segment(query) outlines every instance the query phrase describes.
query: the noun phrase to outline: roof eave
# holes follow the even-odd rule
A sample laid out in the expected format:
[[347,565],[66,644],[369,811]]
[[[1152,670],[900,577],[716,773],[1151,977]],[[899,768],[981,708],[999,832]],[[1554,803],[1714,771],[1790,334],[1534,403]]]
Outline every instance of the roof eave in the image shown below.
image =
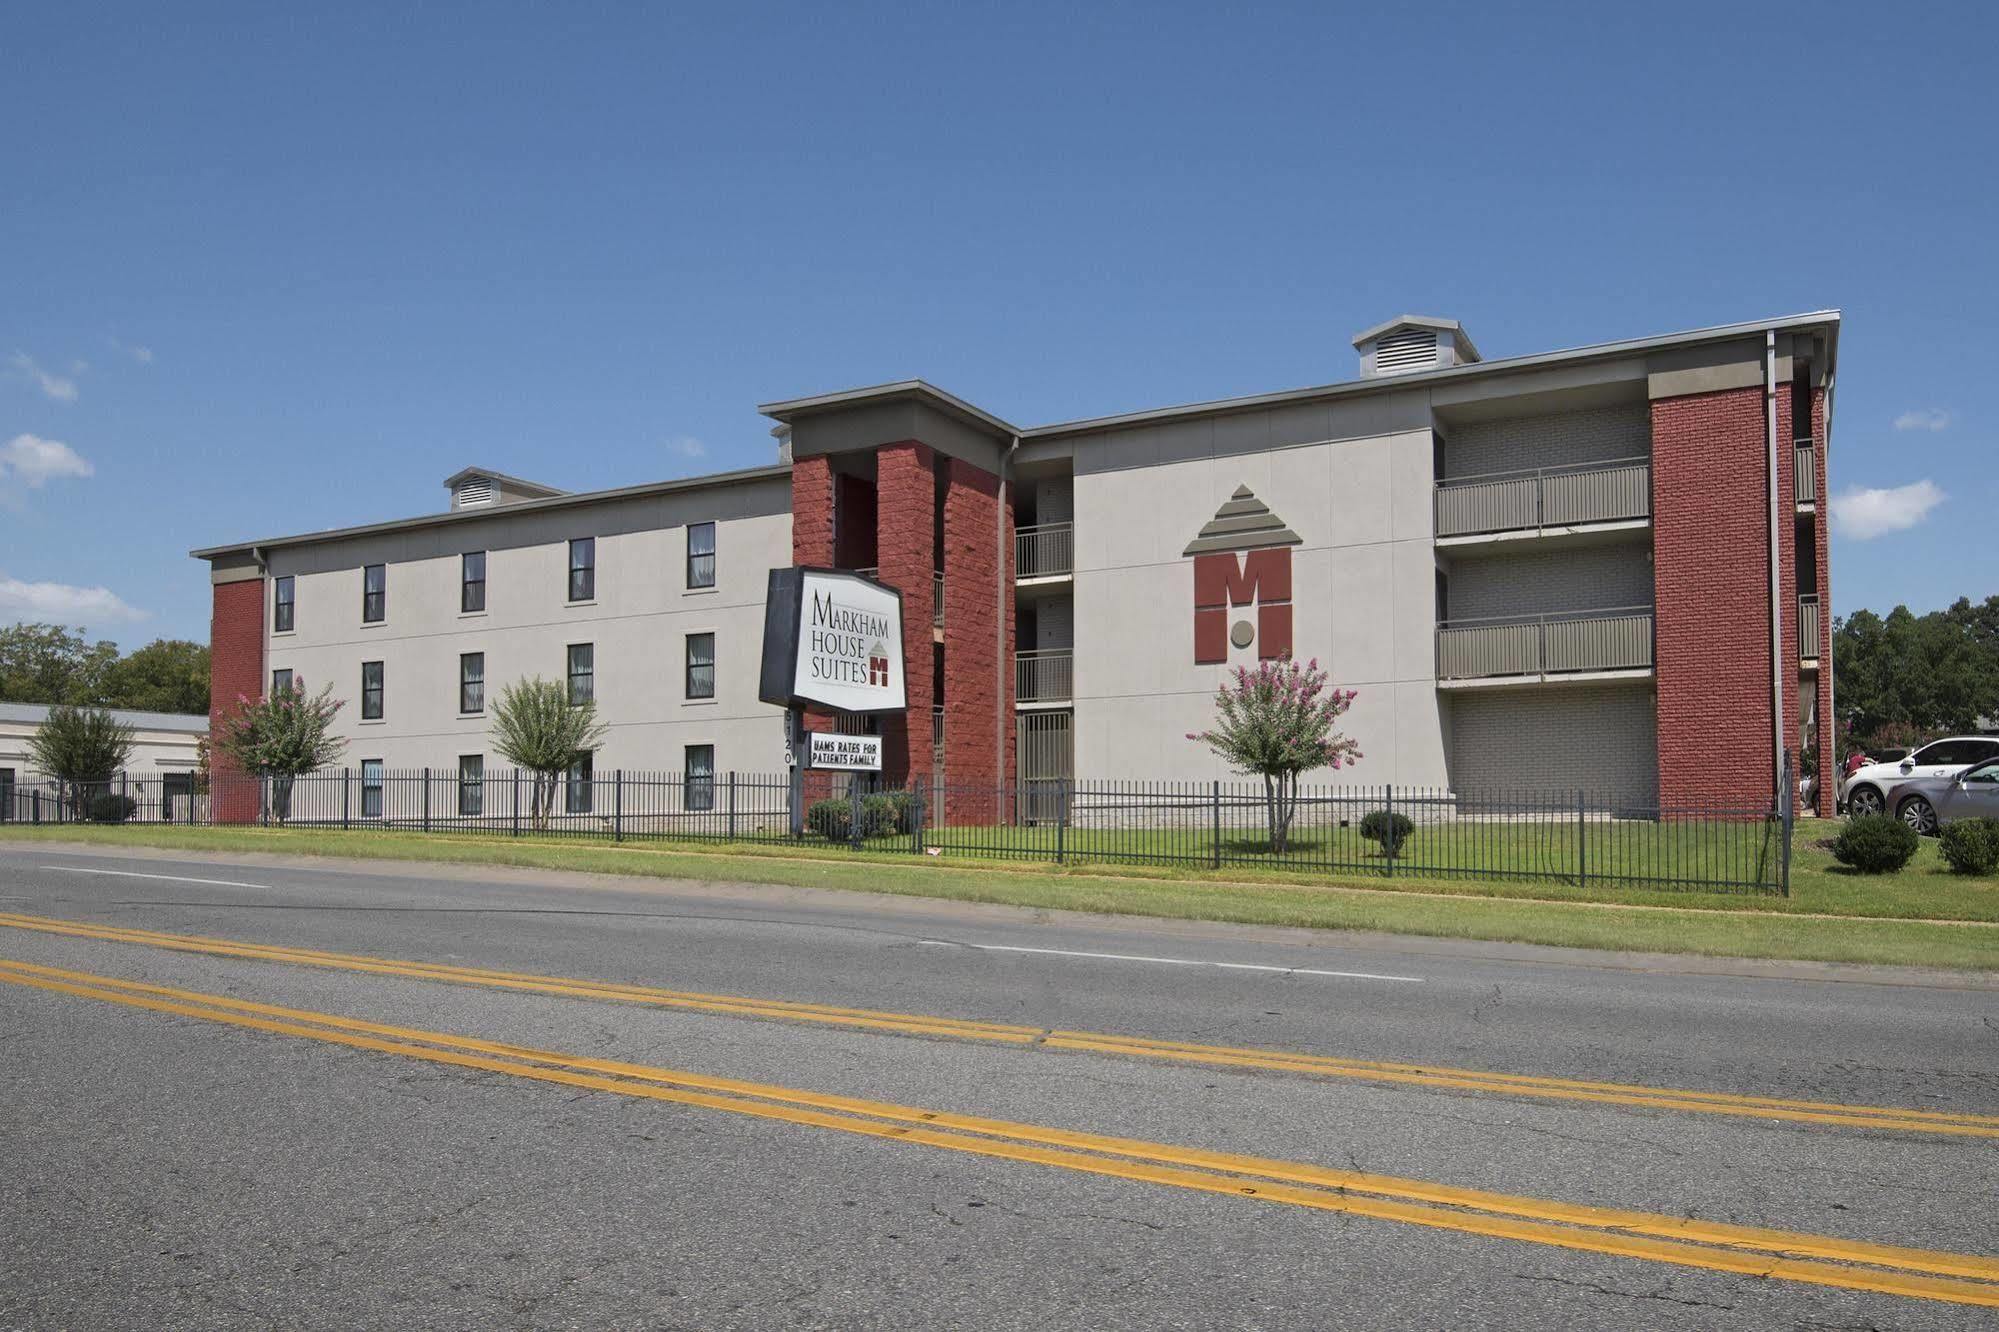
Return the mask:
[[921,402],[975,427],[1006,436],[1019,435],[1020,428],[922,379],[911,379],[883,384],[762,404],[756,409],[762,414],[789,425],[800,419],[829,412],[877,403],[910,400]]

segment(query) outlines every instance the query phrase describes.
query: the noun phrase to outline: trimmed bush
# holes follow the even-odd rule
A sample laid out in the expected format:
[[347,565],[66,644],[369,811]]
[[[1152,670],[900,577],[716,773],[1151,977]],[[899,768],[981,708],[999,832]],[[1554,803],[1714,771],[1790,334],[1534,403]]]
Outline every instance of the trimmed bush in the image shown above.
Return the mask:
[[1414,824],[1407,816],[1386,810],[1376,810],[1364,815],[1360,825],[1360,832],[1364,838],[1381,844],[1384,854],[1393,858],[1414,832]]
[[86,806],[86,814],[89,821],[96,823],[122,823],[132,818],[137,813],[138,801],[130,796],[109,792],[91,796]]
[[851,834],[851,804],[847,798],[821,800],[808,807],[805,823],[807,831],[837,842],[850,840]]
[[[899,792],[864,794],[861,804],[861,834],[864,839],[885,837],[911,831],[914,825],[916,802],[907,792]],[[807,810],[806,830],[835,842],[850,841],[852,836],[852,801],[847,796],[814,802]]]
[[1972,818],[1945,824],[1939,831],[1939,852],[1954,873],[1967,875],[1987,875],[1999,868],[1999,818]]
[[1835,859],[1863,874],[1879,874],[1900,871],[1916,853],[1920,844],[1918,835],[1898,819],[1886,814],[1854,816],[1833,840],[1831,850]]

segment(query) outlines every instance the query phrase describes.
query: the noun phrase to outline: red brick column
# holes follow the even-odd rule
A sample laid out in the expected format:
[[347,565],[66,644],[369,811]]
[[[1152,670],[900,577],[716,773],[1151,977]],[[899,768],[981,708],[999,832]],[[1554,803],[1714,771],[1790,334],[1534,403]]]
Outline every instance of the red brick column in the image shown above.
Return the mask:
[[242,700],[261,699],[265,688],[264,620],[265,608],[265,579],[258,577],[213,585],[211,629],[210,740],[211,816],[216,823],[249,823],[257,821],[260,804],[257,785],[219,747],[223,719],[235,713]]
[[824,455],[795,460],[792,466],[792,553],[794,566],[809,565],[831,568],[834,558],[834,485],[830,459]]
[[903,649],[907,713],[883,718],[885,783],[896,786],[929,775],[933,694],[933,579],[939,562],[936,547],[936,465],[934,451],[919,442],[907,441],[881,447],[876,453],[875,546],[881,581],[901,591],[903,603]]
[[[1001,523],[998,477],[961,460],[950,461],[944,515],[943,550],[946,597],[943,656],[947,782],[965,784],[947,798],[945,816],[950,823],[990,823],[1002,819],[1008,810],[1003,791],[1010,781],[1002,735],[1011,719],[1001,717],[1001,669],[1012,664],[999,661],[1006,627],[1001,618]],[[1012,620],[1010,600],[1006,602],[1005,620]]]
[[[1720,804],[1747,809],[1767,808],[1772,792],[1771,665],[1765,399],[1761,386],[1655,400],[1651,405],[1657,669],[1657,714],[1661,804],[1667,806]],[[1788,553],[1793,537],[1787,524],[1780,534],[1779,549]],[[1779,490],[1780,514],[1788,513],[1789,491]],[[1789,637],[1795,639],[1795,609]]]

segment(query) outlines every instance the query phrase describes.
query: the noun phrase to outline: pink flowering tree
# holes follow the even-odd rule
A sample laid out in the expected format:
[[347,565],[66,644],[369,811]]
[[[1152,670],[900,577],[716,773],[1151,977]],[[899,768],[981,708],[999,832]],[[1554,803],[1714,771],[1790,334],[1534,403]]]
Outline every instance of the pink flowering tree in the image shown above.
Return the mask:
[[265,780],[272,819],[282,823],[288,818],[291,793],[296,778],[337,761],[346,745],[330,731],[343,702],[332,698],[332,685],[326,685],[315,695],[307,695],[302,677],[255,700],[240,694],[233,709],[223,716],[214,744],[246,773]]
[[1260,663],[1255,670],[1237,666],[1216,696],[1216,724],[1210,729],[1187,737],[1205,744],[1237,771],[1263,777],[1272,853],[1283,854],[1296,807],[1298,775],[1324,767],[1340,769],[1362,758],[1355,741],[1334,729],[1357,695],[1353,689],[1328,688],[1327,676],[1314,659],[1301,666],[1289,657]]

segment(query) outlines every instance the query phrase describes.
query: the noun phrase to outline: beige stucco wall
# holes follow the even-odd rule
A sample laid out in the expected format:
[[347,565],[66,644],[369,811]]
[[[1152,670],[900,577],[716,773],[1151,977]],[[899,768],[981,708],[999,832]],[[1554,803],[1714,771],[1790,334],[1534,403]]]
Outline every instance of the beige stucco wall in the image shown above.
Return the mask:
[[[782,714],[755,698],[767,571],[791,563],[789,483],[778,479],[513,515],[501,508],[472,521],[271,552],[267,597],[276,577],[295,575],[296,631],[272,635],[266,613],[267,669],[292,669],[313,691],[328,680],[345,704],[335,729],[347,742],[346,763],[378,758],[389,768],[454,768],[460,755],[484,754],[489,770],[505,766],[491,746],[487,721],[502,686],[527,675],[564,679],[568,644],[594,643],[595,693],[608,734],[595,758],[596,770],[681,771],[687,744],[714,744],[716,771],[781,772]],[[717,522],[717,586],[710,591],[685,589],[685,524]],[[699,631],[716,634],[716,698],[697,701],[684,698],[685,636]],[[567,604],[567,542],[584,536],[596,537],[596,599],[591,604]],[[459,656],[484,652],[487,715],[462,718],[458,712]],[[477,548],[487,550],[486,611],[460,614],[460,556]],[[361,623],[362,567],[387,564],[387,620],[374,626]],[[368,722],[360,718],[361,662],[384,662],[384,718]]]

